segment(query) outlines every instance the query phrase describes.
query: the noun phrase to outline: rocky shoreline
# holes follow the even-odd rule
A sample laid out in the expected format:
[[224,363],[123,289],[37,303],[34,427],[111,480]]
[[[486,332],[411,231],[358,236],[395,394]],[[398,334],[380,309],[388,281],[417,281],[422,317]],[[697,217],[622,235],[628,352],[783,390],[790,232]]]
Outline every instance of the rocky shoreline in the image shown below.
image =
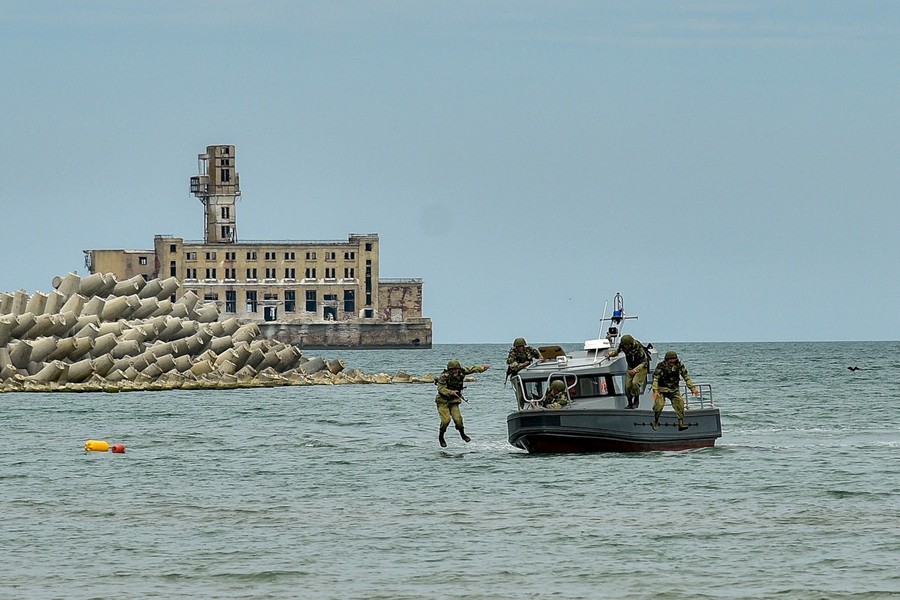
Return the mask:
[[306,385],[432,383],[435,377],[429,373],[419,377],[401,371],[393,375],[363,373],[354,369],[346,370],[341,359],[326,361],[320,357],[307,357],[295,346],[262,337],[257,323],[241,323],[233,317],[221,321],[217,303],[201,300],[190,290],[175,302],[170,299],[180,286],[176,278],[144,280],[140,275],[119,283],[112,274],[94,274],[84,278],[72,273],[53,279],[54,292],[29,295],[25,292],[0,293],[0,392],[114,392],[183,389],[220,389]]

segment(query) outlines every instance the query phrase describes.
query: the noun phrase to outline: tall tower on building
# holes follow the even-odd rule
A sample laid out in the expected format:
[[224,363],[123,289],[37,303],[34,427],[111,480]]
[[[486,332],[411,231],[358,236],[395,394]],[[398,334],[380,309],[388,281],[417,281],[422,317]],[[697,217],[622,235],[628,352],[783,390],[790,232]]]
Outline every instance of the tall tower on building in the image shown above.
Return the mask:
[[198,155],[198,163],[199,175],[190,178],[190,192],[199,199],[204,207],[204,242],[208,244],[217,243],[237,243],[236,220],[236,203],[241,194],[238,175],[236,168],[235,145],[215,145],[207,147],[206,153]]

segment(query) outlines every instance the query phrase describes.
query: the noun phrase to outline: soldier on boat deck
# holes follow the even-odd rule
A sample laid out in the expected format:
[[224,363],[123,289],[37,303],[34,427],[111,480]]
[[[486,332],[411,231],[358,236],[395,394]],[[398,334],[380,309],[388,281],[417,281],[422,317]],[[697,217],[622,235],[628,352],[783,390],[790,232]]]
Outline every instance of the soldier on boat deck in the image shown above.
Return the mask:
[[627,334],[622,337],[617,348],[610,351],[607,356],[611,358],[617,356],[620,352],[624,352],[628,368],[625,385],[625,392],[628,402],[627,409],[637,409],[639,404],[639,398],[647,381],[650,362],[650,354],[640,341],[636,340],[633,336]]
[[659,416],[668,398],[678,418],[678,427],[679,431],[687,430],[688,426],[684,421],[684,401],[679,388],[679,379],[683,379],[694,396],[699,396],[700,392],[692,381],[684,364],[679,361],[676,351],[670,350],[665,353],[664,361],[659,362],[654,372],[652,385],[654,402],[653,406],[654,416],[653,429],[657,429],[659,425]]
[[531,406],[540,406],[544,408],[555,409],[561,408],[568,404],[568,398],[566,392],[566,386],[563,380],[555,379],[551,384],[543,398],[539,401],[533,401]]
[[533,360],[541,360],[541,353],[536,349],[527,345],[524,338],[519,337],[514,340],[513,345],[508,352],[507,363],[507,378],[515,376],[523,369],[529,366]]
[[447,367],[435,382],[438,387],[438,391],[435,401],[440,418],[439,441],[442,448],[447,446],[444,435],[449,424],[452,419],[463,441],[468,443],[471,439],[464,431],[463,419],[460,410],[460,405],[463,400],[462,392],[466,374],[479,373],[486,371],[490,366],[486,364],[463,367],[458,360],[453,359],[447,363]]

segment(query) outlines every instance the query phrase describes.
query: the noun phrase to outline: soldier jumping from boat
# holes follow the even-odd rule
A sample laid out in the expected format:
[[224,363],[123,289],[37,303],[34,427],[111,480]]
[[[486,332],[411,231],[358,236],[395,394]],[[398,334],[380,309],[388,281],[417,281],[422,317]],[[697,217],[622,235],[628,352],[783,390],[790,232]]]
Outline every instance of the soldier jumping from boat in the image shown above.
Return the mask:
[[670,350],[665,353],[664,361],[660,362],[655,368],[652,385],[654,402],[653,406],[654,420],[651,426],[654,430],[658,429],[660,414],[668,398],[678,418],[678,430],[683,431],[689,428],[684,419],[684,401],[679,388],[679,378],[683,380],[694,396],[700,396],[700,392],[691,379],[685,366],[679,359],[675,351]]
[[633,336],[627,334],[622,337],[618,347],[610,351],[607,356],[611,358],[617,356],[620,352],[624,352],[628,368],[626,375],[625,388],[625,394],[628,402],[626,409],[637,409],[639,405],[639,398],[646,384],[649,371],[650,359],[650,354],[640,341],[636,340]]
[[463,441],[468,443],[471,438],[465,434],[463,420],[460,410],[460,405],[463,400],[462,391],[466,375],[484,372],[490,367],[486,364],[463,367],[458,360],[453,359],[447,363],[447,367],[435,382],[438,388],[437,396],[435,400],[440,419],[439,442],[442,447],[447,447],[444,435],[452,419]]

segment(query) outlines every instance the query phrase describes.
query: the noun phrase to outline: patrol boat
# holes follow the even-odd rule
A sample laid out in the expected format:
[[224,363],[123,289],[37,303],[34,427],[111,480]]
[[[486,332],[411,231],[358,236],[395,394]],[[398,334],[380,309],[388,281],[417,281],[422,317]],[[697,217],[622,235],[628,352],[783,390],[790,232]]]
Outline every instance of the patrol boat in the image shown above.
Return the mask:
[[[693,397],[687,388],[683,389],[686,429],[680,430],[675,412],[667,403],[660,416],[658,429],[653,429],[652,393],[650,383],[659,358],[656,350],[649,345],[650,365],[647,385],[642,389],[637,409],[628,409],[625,388],[627,365],[624,353],[609,359],[608,350],[617,347],[624,320],[638,318],[625,315],[623,298],[618,292],[614,299],[612,315],[607,319],[605,306],[601,324],[609,323],[606,337],[585,341],[583,349],[567,353],[559,346],[539,347],[543,359],[525,368],[512,378],[518,409],[507,417],[509,443],[530,453],[678,451],[713,446],[722,433],[719,409],[714,405],[711,384],[697,384],[701,397]],[[555,380],[563,380],[568,403],[560,408],[542,408],[539,402]]]

